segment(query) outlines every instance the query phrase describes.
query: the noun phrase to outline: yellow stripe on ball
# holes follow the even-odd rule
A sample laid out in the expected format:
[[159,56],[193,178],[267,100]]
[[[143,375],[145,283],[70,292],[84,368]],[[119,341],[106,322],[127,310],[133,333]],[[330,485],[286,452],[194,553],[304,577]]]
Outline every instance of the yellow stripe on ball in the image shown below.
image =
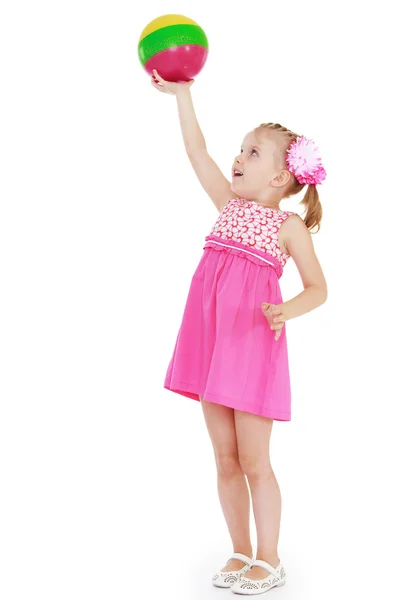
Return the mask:
[[145,37],[151,33],[161,28],[172,25],[187,24],[198,25],[198,23],[191,19],[183,15],[177,14],[167,14],[162,16],[155,19],[148,24],[143,31],[139,39],[139,42]]

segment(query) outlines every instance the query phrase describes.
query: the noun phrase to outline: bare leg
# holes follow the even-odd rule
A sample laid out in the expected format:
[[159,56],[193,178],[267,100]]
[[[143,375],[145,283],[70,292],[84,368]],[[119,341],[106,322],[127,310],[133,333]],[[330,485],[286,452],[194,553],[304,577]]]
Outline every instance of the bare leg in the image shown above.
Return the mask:
[[[235,410],[235,422],[240,464],[247,477],[250,487],[257,534],[257,551],[256,558],[264,560],[274,567],[279,565],[278,547],[281,513],[281,496],[279,486],[270,463],[269,446],[273,420],[247,412]],[[247,573],[246,577],[256,579],[262,579],[268,576],[268,572],[263,568],[256,566]]]
[[[218,493],[222,509],[233,544],[233,552],[240,552],[252,558],[253,554],[250,537],[250,499],[247,481],[239,463],[235,428],[234,409],[214,403],[205,401],[200,397],[206,424],[213,446],[217,471],[217,483]],[[238,559],[232,559],[220,570],[225,571],[241,569],[245,563]]]

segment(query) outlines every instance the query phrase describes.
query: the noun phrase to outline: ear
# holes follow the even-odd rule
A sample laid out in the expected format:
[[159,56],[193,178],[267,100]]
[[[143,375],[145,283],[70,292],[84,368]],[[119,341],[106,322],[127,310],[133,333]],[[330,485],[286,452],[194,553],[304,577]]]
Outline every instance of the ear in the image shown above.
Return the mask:
[[287,170],[282,170],[279,175],[278,175],[271,181],[271,185],[274,187],[278,187],[285,186],[290,180],[291,176],[289,171]]

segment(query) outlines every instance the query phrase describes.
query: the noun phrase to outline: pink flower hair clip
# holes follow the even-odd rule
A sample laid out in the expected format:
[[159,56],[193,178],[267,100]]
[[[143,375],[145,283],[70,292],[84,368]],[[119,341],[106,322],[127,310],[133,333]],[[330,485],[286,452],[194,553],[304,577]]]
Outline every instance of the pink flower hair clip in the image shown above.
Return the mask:
[[318,147],[316,146],[314,141],[303,136],[299,136],[296,140],[292,142],[288,150],[288,155],[286,158],[288,169],[296,178],[300,183],[314,185],[320,184],[326,177],[326,171],[322,165]]

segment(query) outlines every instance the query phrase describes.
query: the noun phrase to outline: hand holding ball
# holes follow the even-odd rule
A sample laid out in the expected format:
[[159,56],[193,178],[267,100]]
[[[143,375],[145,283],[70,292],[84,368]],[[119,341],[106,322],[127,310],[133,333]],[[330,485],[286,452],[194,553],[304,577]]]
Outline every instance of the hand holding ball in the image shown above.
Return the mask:
[[175,83],[177,82],[166,81],[162,78],[156,70],[154,70],[154,74],[152,77],[151,83],[158,91],[172,95],[176,95],[179,91],[184,90],[191,87],[195,80],[193,79],[187,82],[183,82]]

